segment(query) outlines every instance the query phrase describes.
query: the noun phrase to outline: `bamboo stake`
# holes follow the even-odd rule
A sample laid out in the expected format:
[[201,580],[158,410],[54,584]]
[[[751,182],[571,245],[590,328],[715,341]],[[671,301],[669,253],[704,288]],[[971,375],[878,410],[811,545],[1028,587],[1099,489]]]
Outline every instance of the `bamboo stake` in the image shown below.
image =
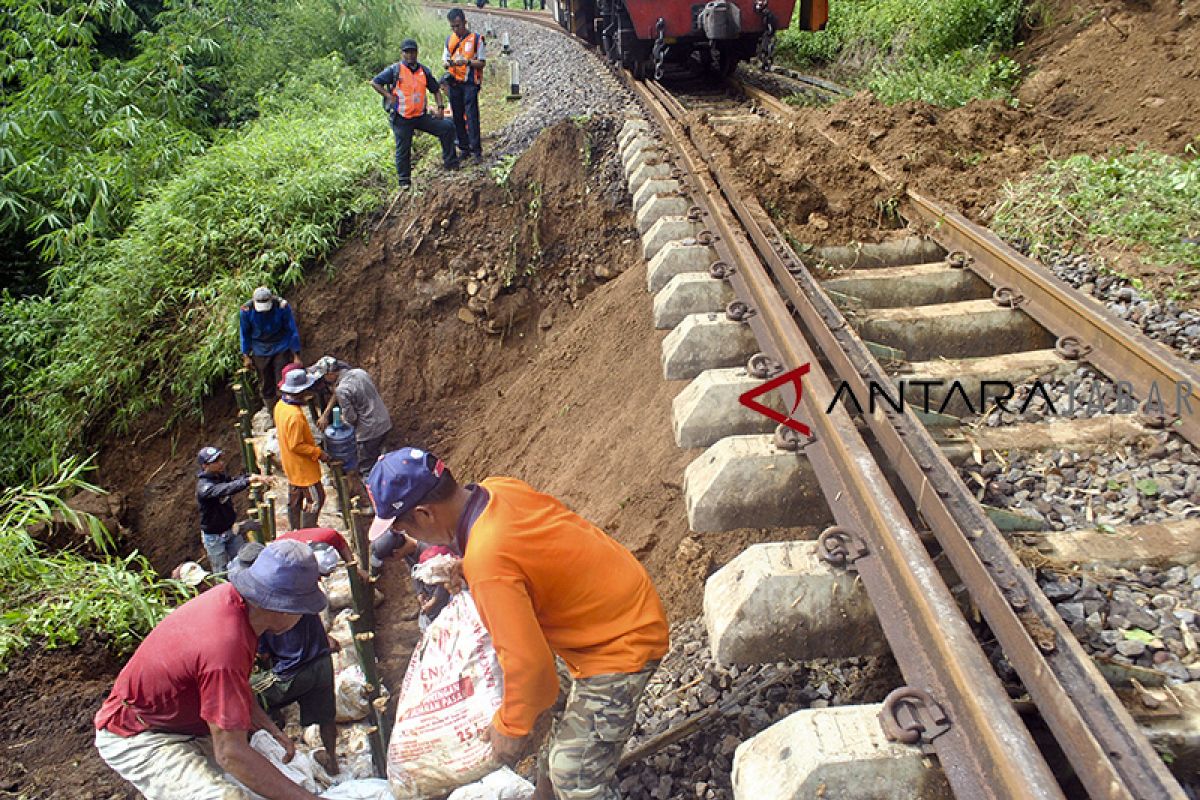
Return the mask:
[[259,523],[259,526],[257,530],[252,527],[246,532],[251,542],[263,543],[262,522],[261,505],[256,501],[247,511],[247,517]]
[[263,501],[259,506],[263,531],[264,543],[269,543],[275,540],[276,534],[275,497],[273,493],[268,492],[264,496]]

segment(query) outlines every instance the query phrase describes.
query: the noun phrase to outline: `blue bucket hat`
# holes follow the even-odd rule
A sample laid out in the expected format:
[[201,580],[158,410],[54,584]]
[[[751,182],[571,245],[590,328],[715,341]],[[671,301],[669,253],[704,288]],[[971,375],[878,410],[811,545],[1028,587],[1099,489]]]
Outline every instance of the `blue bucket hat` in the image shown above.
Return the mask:
[[292,394],[299,394],[313,387],[319,377],[310,374],[305,370],[301,368],[297,368],[289,371],[282,381],[279,385],[280,390],[285,393]]
[[439,482],[445,470],[445,464],[432,454],[417,448],[407,447],[384,455],[371,470],[368,480],[368,489],[377,518],[371,527],[370,538],[375,539],[385,531],[396,517],[401,516],[417,505]]
[[315,614],[327,607],[327,599],[318,586],[320,574],[318,564],[309,547],[302,542],[291,540],[279,540],[271,543],[262,549],[250,566],[230,571],[229,580],[245,601],[266,610],[292,614]]
[[201,448],[197,456],[197,461],[200,466],[205,466],[213,463],[223,455],[223,451],[220,448],[209,446]]

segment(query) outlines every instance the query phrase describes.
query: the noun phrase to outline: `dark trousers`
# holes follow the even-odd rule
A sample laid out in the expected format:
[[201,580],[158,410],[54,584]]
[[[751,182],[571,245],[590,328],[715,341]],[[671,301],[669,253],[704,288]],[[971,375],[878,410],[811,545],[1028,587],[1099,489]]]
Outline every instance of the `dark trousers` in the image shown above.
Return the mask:
[[317,527],[319,513],[325,501],[326,497],[323,485],[319,481],[311,486],[300,487],[289,484],[287,511],[289,530]]
[[411,182],[411,145],[414,131],[422,131],[438,137],[441,145],[443,165],[448,168],[456,167],[458,161],[455,151],[455,131],[453,123],[449,120],[428,114],[406,119],[393,113],[391,121],[395,142],[395,162],[400,186],[408,186]]
[[461,84],[451,84],[448,88],[449,99],[459,150],[462,155],[470,155],[481,156],[480,115],[478,98],[480,89],[478,84],[465,83]]
[[269,356],[253,356],[253,360],[261,386],[261,395],[269,411],[277,399],[278,385],[282,378],[281,374],[284,367],[293,360],[293,354],[289,349]]

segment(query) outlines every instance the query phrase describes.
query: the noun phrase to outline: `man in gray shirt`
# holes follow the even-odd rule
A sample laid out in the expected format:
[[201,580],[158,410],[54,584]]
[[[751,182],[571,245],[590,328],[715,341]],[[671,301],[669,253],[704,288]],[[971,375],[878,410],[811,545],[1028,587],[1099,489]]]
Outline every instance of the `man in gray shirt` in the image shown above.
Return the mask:
[[317,424],[323,428],[327,425],[334,406],[340,407],[343,421],[354,426],[358,455],[357,472],[365,479],[381,454],[385,438],[392,428],[392,421],[383,400],[369,375],[363,369],[351,368],[346,362],[325,355],[314,365],[313,372],[323,375],[327,384],[333,389],[333,393]]

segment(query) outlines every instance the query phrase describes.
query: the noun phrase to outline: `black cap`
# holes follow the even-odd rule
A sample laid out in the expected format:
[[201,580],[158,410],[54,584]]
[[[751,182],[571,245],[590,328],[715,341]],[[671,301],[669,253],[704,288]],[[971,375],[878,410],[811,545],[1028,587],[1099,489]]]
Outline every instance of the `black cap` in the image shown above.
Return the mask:
[[401,51],[416,50],[418,49],[418,43],[413,39],[409,38],[404,40],[401,45]]

